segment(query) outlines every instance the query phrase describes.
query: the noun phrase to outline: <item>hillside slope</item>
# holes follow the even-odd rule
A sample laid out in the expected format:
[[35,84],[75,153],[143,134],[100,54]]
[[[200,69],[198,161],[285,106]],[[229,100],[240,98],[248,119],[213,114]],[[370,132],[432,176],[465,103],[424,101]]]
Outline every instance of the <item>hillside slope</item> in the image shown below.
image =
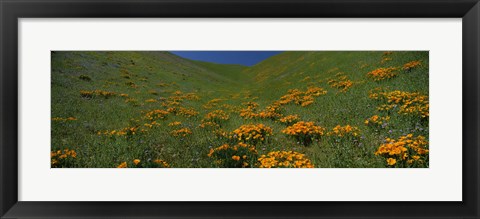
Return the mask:
[[[262,137],[262,142],[251,143],[256,147],[257,154],[247,162],[248,166],[262,166],[256,158],[274,151],[293,151],[304,154],[315,167],[428,167],[428,154],[423,153],[420,159],[416,160],[402,158],[395,163],[387,157],[374,154],[387,138],[396,139],[410,134],[428,139],[428,85],[429,63],[428,52],[337,52],[289,51],[271,57],[251,67],[219,64],[188,60],[166,52],[78,52],[58,51],[52,53],[52,151],[68,148],[75,149],[78,155],[72,162],[52,165],[56,167],[115,167],[124,162],[130,167],[155,167],[152,160],[163,160],[171,167],[226,167],[225,163],[212,159],[210,151],[224,144],[236,144],[236,130],[243,125],[264,125],[272,129],[272,133]],[[320,136],[310,136],[307,140],[290,136],[283,131],[295,122],[283,122],[287,116],[294,116],[296,121],[312,122],[323,130]],[[342,127],[355,127],[345,135],[336,136]],[[143,164],[132,164],[135,159],[141,160]],[[409,157],[418,152],[411,151]]]

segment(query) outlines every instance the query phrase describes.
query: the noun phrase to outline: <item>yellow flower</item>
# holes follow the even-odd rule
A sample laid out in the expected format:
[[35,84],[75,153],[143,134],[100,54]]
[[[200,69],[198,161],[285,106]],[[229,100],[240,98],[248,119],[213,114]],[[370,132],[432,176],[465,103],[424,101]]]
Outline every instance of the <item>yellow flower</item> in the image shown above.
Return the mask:
[[374,79],[374,81],[378,81],[392,78],[398,75],[397,70],[399,69],[395,67],[390,67],[388,68],[379,68],[367,73],[367,76]]
[[172,136],[179,137],[186,137],[188,135],[192,134],[192,131],[188,128],[183,128],[181,129],[172,131],[171,134]]
[[[255,146],[240,142],[232,146],[228,145],[230,144],[225,144],[213,149],[211,149],[207,156],[218,161],[217,165],[220,165],[226,167],[233,167],[238,168],[250,166],[246,160],[246,158],[256,158],[258,154]],[[235,162],[240,161],[242,162]]]
[[140,163],[140,160],[138,159],[134,159],[133,162],[136,166],[137,165]]
[[127,168],[127,163],[126,162],[122,162],[121,164],[116,167],[118,168]]
[[417,67],[421,65],[421,62],[419,61],[414,61],[407,63],[403,65],[403,70],[410,71],[412,69]]
[[176,122],[172,122],[167,125],[169,126],[178,126],[182,124],[181,122],[175,121]]
[[398,109],[398,114],[405,115],[417,115],[423,118],[429,118],[429,103],[427,95],[422,95],[417,92],[407,92],[398,90],[389,92],[382,92],[381,90],[375,89],[374,93],[371,91],[369,95],[370,98],[381,101],[385,103],[376,108],[380,111],[389,111],[393,109]]
[[292,151],[274,151],[269,153],[266,155],[262,155],[258,160],[260,163],[260,168],[271,168],[275,167],[294,168],[312,168],[314,167],[310,160],[306,158],[304,154]]
[[289,115],[284,117],[280,119],[280,122],[284,123],[288,123],[286,124],[298,121],[299,117],[299,116],[295,114],[296,115]]
[[392,158],[388,158],[387,160],[387,164],[391,166],[395,165],[396,163],[396,159]]
[[349,77],[343,73],[338,73],[334,76],[337,77],[333,79],[329,79],[327,83],[333,88],[341,89],[340,90],[340,92],[346,92],[349,88],[353,86],[353,82],[347,78]]
[[170,166],[166,161],[159,159],[157,159],[153,161],[155,163],[161,165],[166,168],[170,167]]
[[333,128],[331,132],[327,133],[330,136],[344,137],[348,136],[352,136],[354,137],[358,136],[360,131],[357,127],[348,125],[344,126],[337,125],[337,126]]
[[221,110],[215,110],[209,113],[205,116],[205,120],[210,121],[219,122],[224,121],[229,119],[229,116],[225,111]]
[[260,142],[265,140],[266,137],[270,136],[273,132],[273,131],[270,127],[266,126],[263,124],[245,124],[247,125],[243,125],[236,129],[232,132],[230,138],[235,138],[239,141],[254,143]]

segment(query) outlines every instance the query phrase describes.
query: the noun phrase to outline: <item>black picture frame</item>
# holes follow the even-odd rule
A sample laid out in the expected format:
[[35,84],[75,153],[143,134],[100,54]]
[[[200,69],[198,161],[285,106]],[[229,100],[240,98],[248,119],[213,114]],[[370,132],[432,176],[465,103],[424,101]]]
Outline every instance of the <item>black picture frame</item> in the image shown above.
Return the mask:
[[[129,0],[110,1],[78,0],[0,0],[1,28],[0,49],[1,53],[0,96],[1,100],[0,129],[0,217],[5,218],[87,218],[119,217],[124,218],[188,218],[192,217],[213,218],[299,218],[303,217],[318,218],[479,218],[479,128],[479,101],[480,5],[477,0],[290,0],[145,0],[141,1]],[[103,18],[166,17],[199,17],[222,18],[231,17],[284,18],[306,17],[391,18],[462,18],[463,50],[462,96],[463,104],[463,202],[457,202],[28,202],[18,201],[18,41],[18,18],[71,18],[73,17]]]

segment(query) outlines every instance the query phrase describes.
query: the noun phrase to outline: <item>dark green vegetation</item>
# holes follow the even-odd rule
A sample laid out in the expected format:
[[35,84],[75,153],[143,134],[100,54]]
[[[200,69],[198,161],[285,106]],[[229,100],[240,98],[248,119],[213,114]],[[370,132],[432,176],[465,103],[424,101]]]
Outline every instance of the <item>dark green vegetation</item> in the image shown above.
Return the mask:
[[[158,167],[152,163],[155,159],[165,161],[171,167],[220,167],[217,161],[208,155],[210,150],[232,141],[218,133],[229,133],[245,124],[264,124],[274,131],[266,141],[256,145],[259,157],[271,151],[296,151],[308,157],[315,167],[387,167],[385,158],[374,154],[387,137],[394,139],[408,134],[421,135],[428,139],[428,119],[417,115],[401,114],[394,110],[380,111],[376,108],[384,103],[369,98],[369,92],[377,88],[389,91],[417,92],[428,97],[428,52],[285,52],[270,58],[254,66],[226,65],[187,60],[166,52],[52,52],[52,109],[52,152],[67,148],[75,150],[76,157],[61,165],[52,163],[52,167],[116,167],[124,162],[130,167],[135,167],[134,160],[139,159],[138,167]],[[281,106],[280,113],[284,116],[274,118],[242,118],[239,111],[246,108],[245,102],[257,102],[259,111],[277,101],[291,89],[305,91],[310,87],[320,87],[327,91],[325,95],[316,96],[311,104],[304,106],[289,103]],[[278,121],[281,117],[297,114],[301,121],[312,122],[326,129],[324,135],[308,144],[303,144],[281,132],[288,126]],[[228,116],[228,120],[219,122],[221,127],[216,130],[198,127],[205,121],[205,116],[215,110],[223,110]],[[359,129],[358,136],[339,138],[326,135],[337,125],[343,126],[350,125]],[[392,78],[376,81],[366,75],[373,70],[397,66],[397,75]],[[154,110],[180,109],[188,109],[186,113],[170,112],[165,118],[150,119],[145,115]],[[366,125],[364,121],[375,115],[391,117],[383,126]],[[345,90],[333,87],[331,80],[351,81]],[[420,61],[421,65],[409,70],[401,69],[405,64],[413,61]],[[185,136],[174,136],[172,132],[183,128],[190,130]],[[423,161],[422,167],[428,166],[428,154]],[[221,99],[216,103],[208,102],[214,99]],[[181,100],[174,104],[176,96]],[[179,121],[180,125],[170,124]]]

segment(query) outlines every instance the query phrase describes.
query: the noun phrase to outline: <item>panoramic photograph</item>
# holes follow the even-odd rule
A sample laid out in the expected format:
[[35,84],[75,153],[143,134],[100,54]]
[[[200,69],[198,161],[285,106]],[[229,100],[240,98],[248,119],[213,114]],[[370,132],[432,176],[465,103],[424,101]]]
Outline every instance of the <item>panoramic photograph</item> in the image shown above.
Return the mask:
[[51,51],[51,168],[429,168],[429,51]]

